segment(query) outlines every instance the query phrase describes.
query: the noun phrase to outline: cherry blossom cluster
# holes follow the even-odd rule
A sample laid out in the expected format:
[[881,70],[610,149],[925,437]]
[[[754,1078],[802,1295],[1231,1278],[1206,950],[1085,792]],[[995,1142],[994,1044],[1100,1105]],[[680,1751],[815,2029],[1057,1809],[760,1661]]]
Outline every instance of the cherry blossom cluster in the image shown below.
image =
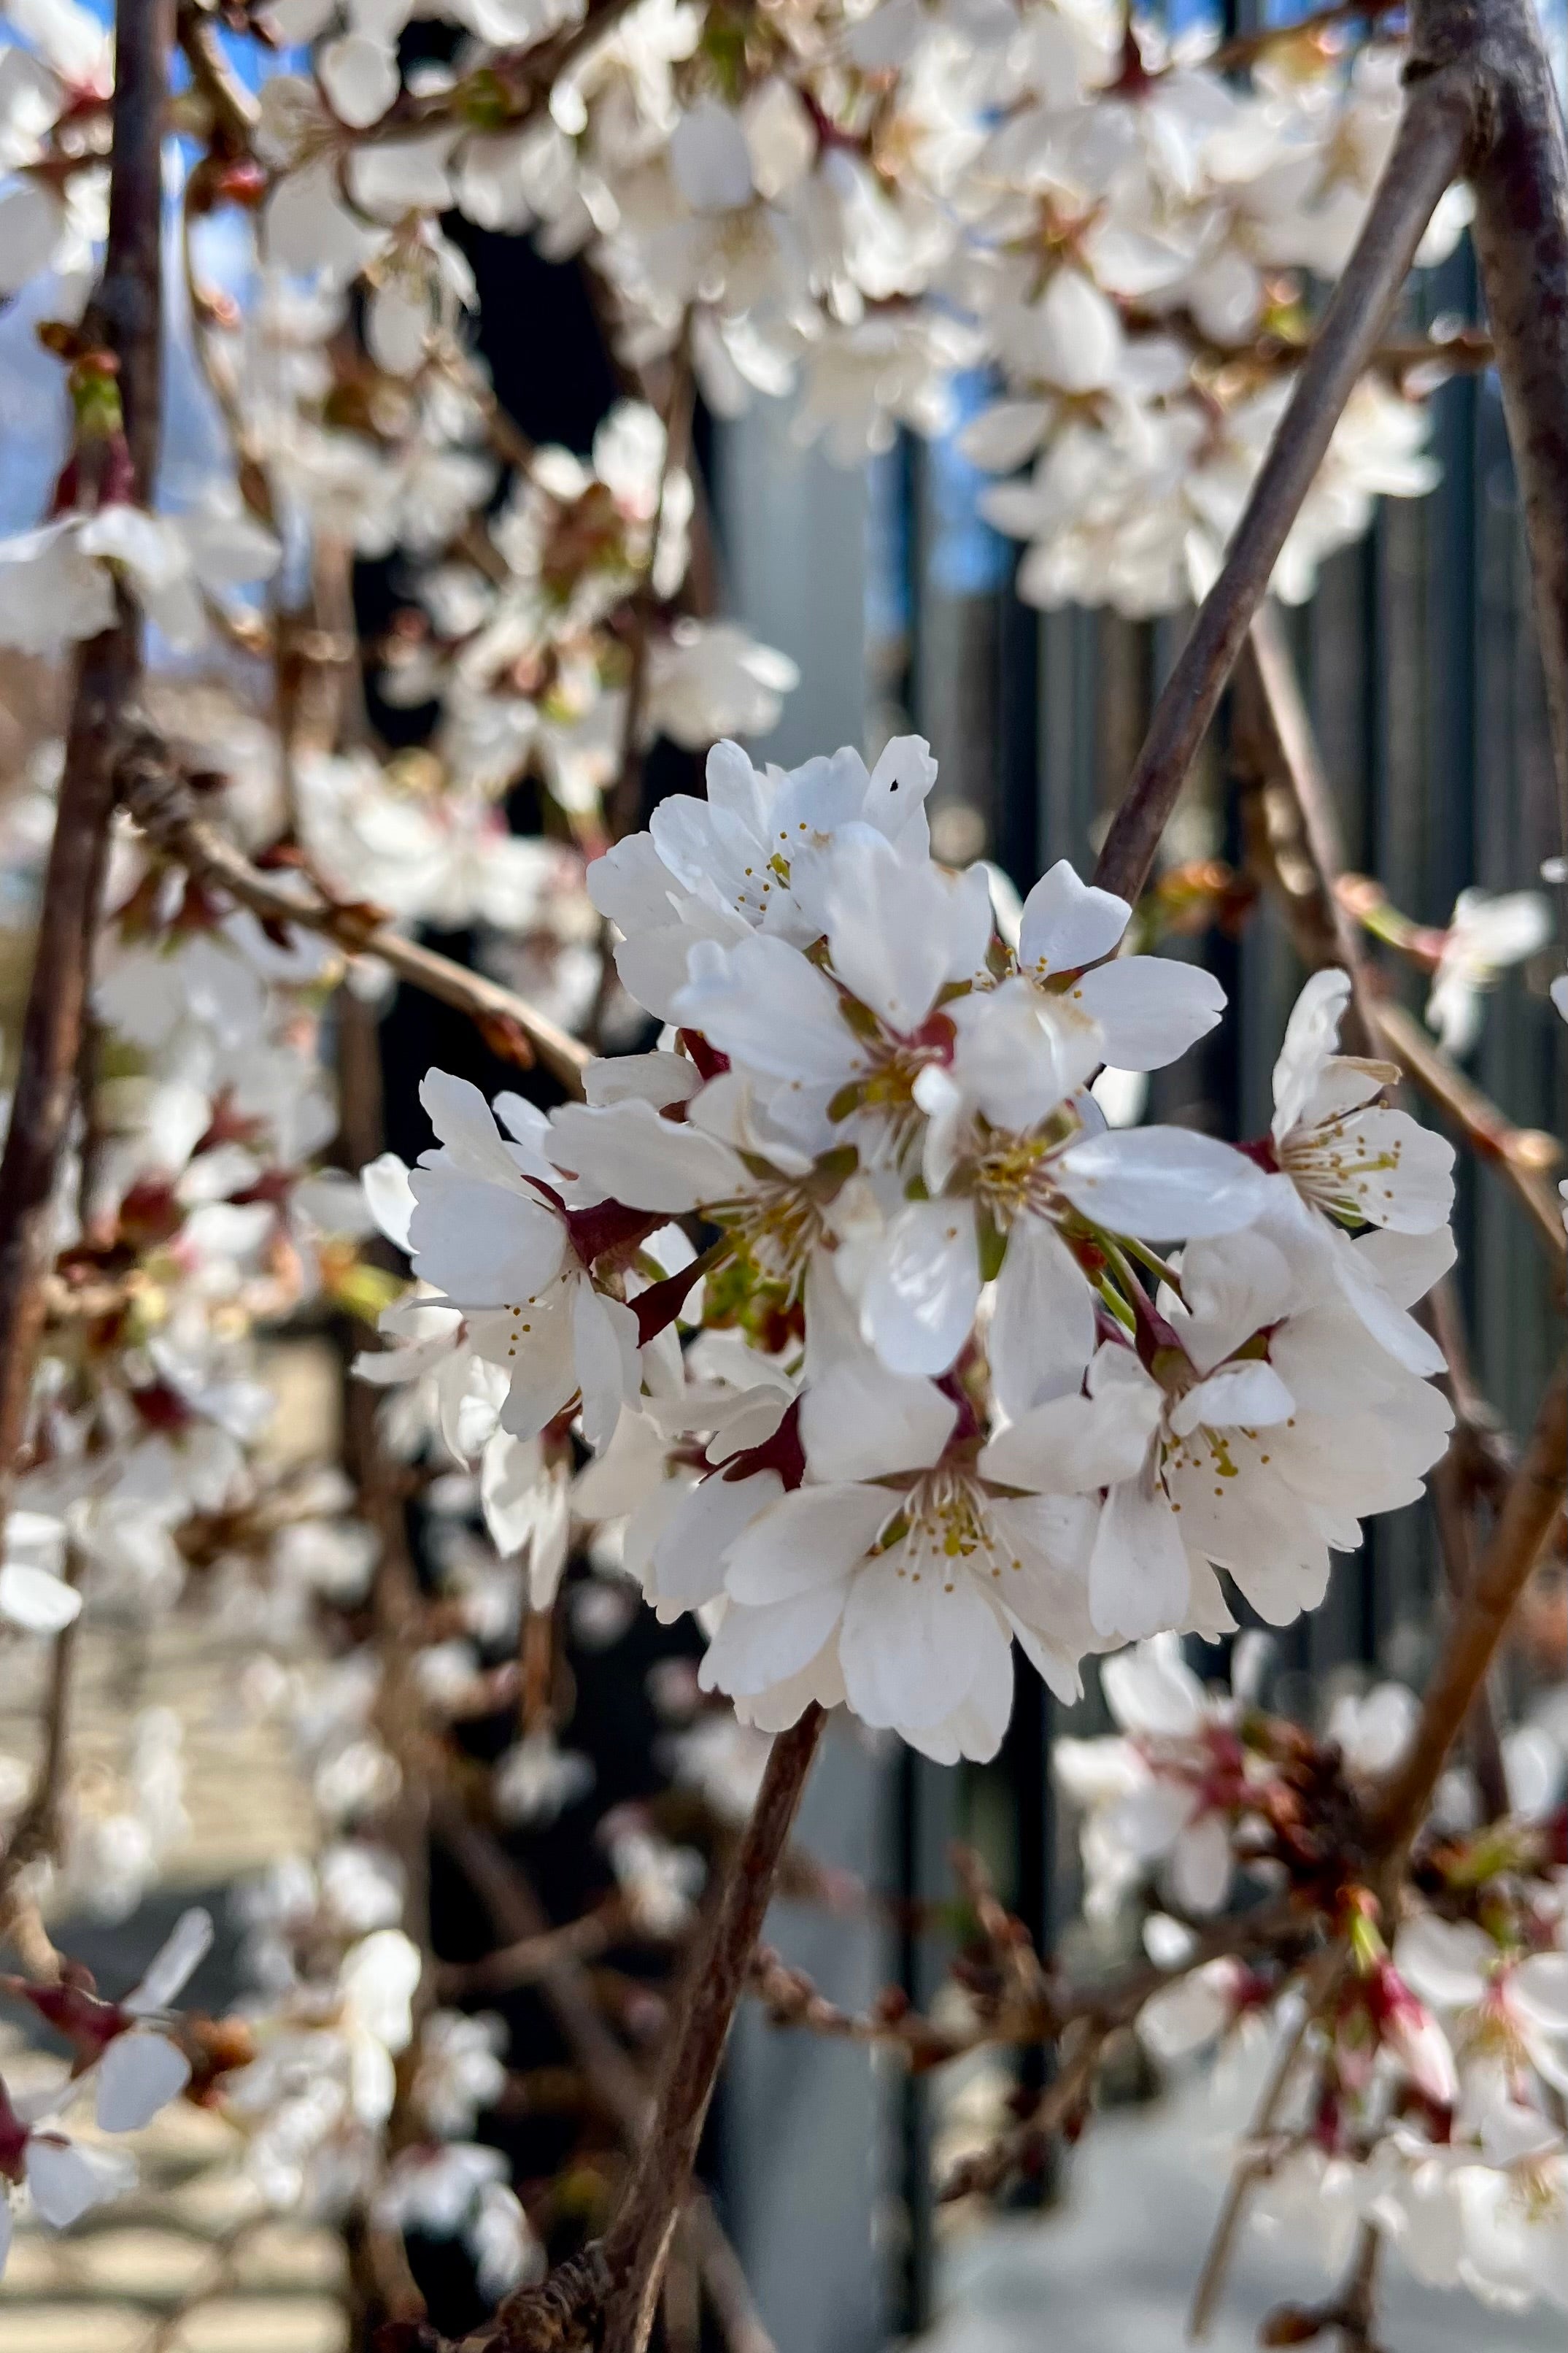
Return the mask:
[[710,755],[706,801],[674,797],[588,871],[626,987],[666,1029],[656,1050],[589,1066],[586,1102],[550,1113],[432,1071],[422,1094],[439,1142],[411,1172],[387,1155],[364,1173],[370,1202],[419,1282],[383,1319],[400,1345],[360,1360],[368,1378],[425,1387],[450,1440],[483,1458],[486,1491],[514,1496],[525,1464],[547,1485],[558,1432],[574,1421],[597,1460],[577,1482],[578,1512],[625,1521],[622,1558],[662,1616],[697,1609],[712,1629],[702,1676],[766,1729],[790,1723],[809,1699],[839,1704],[942,1758],[994,1755],[1010,1712],[1013,1639],[1063,1697],[1078,1695],[1081,1658],[1167,1628],[1217,1635],[1235,1624],[1220,1574],[1275,1623],[1321,1599],[1331,1550],[1355,1546],[1363,1517],[1411,1500],[1445,1442],[1451,1409],[1430,1378],[1443,1360],[1410,1310],[1450,1262],[1451,1147],[1380,1099],[1391,1071],[1335,1051],[1349,982],[1331,970],[1308,983],[1279,1056],[1271,1134],[1247,1153],[1184,1128],[1109,1129],[1089,1088],[1099,1071],[1162,1068],[1215,1025],[1224,996],[1199,967],[1117,951],[1130,910],[1058,863],[1001,930],[985,868],[954,874],[931,859],[924,803],[936,772],[922,741],[892,742],[870,772],[854,751],[762,773],[731,743]]
[[[991,471],[1033,470],[986,493],[991,519],[1030,543],[1019,579],[1026,597],[1167,611],[1206,584],[1255,475],[1311,332],[1307,289],[1343,267],[1397,119],[1399,46],[1332,29],[1264,43],[1239,75],[1200,33],[1172,43],[1107,0],[1003,0],[984,8],[773,6],[742,16],[679,0],[589,7],[461,9],[448,63],[399,61],[409,10],[281,0],[247,24],[253,103],[217,45],[180,100],[182,243],[191,337],[233,459],[169,515],[129,476],[114,372],[84,310],[102,210],[112,45],[79,0],[29,0],[10,11],[0,90],[0,292],[52,273],[47,337],[64,366],[70,455],[37,527],[0,544],[0,641],[46,652],[105,626],[119,584],[181,649],[216,636],[261,650],[295,612],[300,549],[407,555],[416,588],[385,649],[388,694],[439,705],[422,813],[442,838],[433,906],[515,910],[524,876],[456,878],[496,838],[498,796],[531,769],[594,848],[599,797],[657,732],[694,746],[769,725],[794,675],[784,658],[696,608],[686,557],[694,506],[678,424],[691,374],[716,412],[796,388],[801,426],[847,460],[952,421],[957,375],[989,367],[1004,395],[972,420],[964,446]],[[630,371],[670,392],[616,412],[587,466],[561,450],[530,450],[503,417],[465,339],[475,280],[440,218],[454,208],[482,227],[531,231],[548,256],[584,256]],[[1375,495],[1418,495],[1435,478],[1420,396],[1444,371],[1438,343],[1363,381],[1280,562],[1279,593],[1307,594],[1322,555],[1364,530]],[[302,831],[372,840],[410,821],[408,776],[295,777]],[[1458,190],[1442,206],[1423,259],[1450,248],[1467,212]]]
[[1568,2162],[1561,2101],[1568,2063],[1568,1774],[1561,1686],[1502,1743],[1509,1812],[1491,1822],[1464,1767],[1447,1775],[1418,1842],[1409,1887],[1392,1923],[1373,1893],[1354,1883],[1354,1806],[1401,1760],[1418,1714],[1414,1695],[1394,1683],[1338,1698],[1318,1736],[1264,1711],[1259,1695],[1268,1641],[1254,1634],[1237,1643],[1228,1690],[1207,1690],[1165,1636],[1105,1662],[1100,1681],[1119,1731],[1108,1737],[1058,1744],[1056,1770],[1079,1817],[1089,1915],[1105,1926],[1136,1905],[1147,1950],[1170,1980],[1140,2010],[1138,2034],[1162,2063],[1300,2035],[1308,1981],[1289,1964],[1227,1954],[1203,1958],[1202,1930],[1239,1892],[1310,1894],[1345,1933],[1346,1960],[1313,2009],[1276,2111],[1240,2157],[1258,2168],[1255,2219],[1342,2273],[1360,2227],[1382,2232],[1417,2277],[1510,2309],[1539,2297],[1568,2306],[1563,2225]]

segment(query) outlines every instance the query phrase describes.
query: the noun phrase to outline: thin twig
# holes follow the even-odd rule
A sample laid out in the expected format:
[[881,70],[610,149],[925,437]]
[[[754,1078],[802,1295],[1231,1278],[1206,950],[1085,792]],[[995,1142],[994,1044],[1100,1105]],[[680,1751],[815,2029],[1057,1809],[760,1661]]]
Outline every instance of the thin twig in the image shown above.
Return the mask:
[[651,632],[658,600],[654,583],[670,482],[688,464],[695,408],[696,385],[688,329],[683,329],[671,359],[671,381],[664,416],[665,441],[645,573],[631,603],[631,660],[626,684],[617,775],[608,808],[610,839],[617,841],[635,828],[640,814],[643,774],[640,739],[646,708]]
[[1451,1747],[1490,1666],[1512,1611],[1540,1557],[1563,1508],[1568,1465],[1568,1375],[1561,1368],[1548,1385],[1535,1426],[1469,1589],[1455,1611],[1441,1656],[1426,1692],[1415,1739],[1375,1808],[1374,1826],[1384,1852],[1396,1854],[1416,1828],[1428,1804]]
[[[1408,1070],[1417,1061],[1430,1073],[1435,1050],[1415,1023],[1382,998],[1364,951],[1362,928],[1339,888],[1344,866],[1339,817],[1290,651],[1277,612],[1267,603],[1257,617],[1237,677],[1237,731],[1239,749],[1252,730],[1261,738],[1261,765],[1266,774],[1278,773],[1289,789],[1307,852],[1310,889],[1287,884],[1281,860],[1267,840],[1261,846],[1270,881],[1279,889],[1293,942],[1306,963],[1316,968],[1336,961],[1349,972],[1353,993],[1347,1012],[1348,1044],[1367,1054],[1389,1044],[1384,1017],[1389,1014],[1405,1047],[1395,1057]],[[1429,1322],[1446,1358],[1455,1428],[1432,1480],[1438,1534],[1451,1598],[1467,1591],[1473,1568],[1472,1511],[1497,1422],[1474,1387],[1458,1293],[1446,1276],[1428,1300]],[[1496,1725],[1484,1683],[1471,1706],[1467,1738],[1489,1820],[1507,1811],[1507,1790]],[[1489,1116],[1497,1127],[1506,1124],[1488,1104]],[[1563,1240],[1562,1220],[1553,1217],[1553,1231]]]
[[1041,2094],[1032,2113],[981,2151],[960,2160],[936,2192],[938,2204],[951,2204],[969,2195],[994,2193],[1016,2175],[1032,2170],[1042,2162],[1053,2138],[1089,2106],[1096,2073],[1111,2030],[1098,2021],[1085,2020],[1074,2032],[1058,2073]]
[[1417,1019],[1397,1002],[1383,997],[1374,1005],[1375,1022],[1381,1043],[1423,1092],[1461,1132],[1471,1149],[1499,1170],[1527,1211],[1537,1238],[1560,1270],[1568,1259],[1568,1235],[1564,1231],[1562,1206],[1542,1170],[1543,1141],[1532,1131],[1517,1128],[1428,1034]]
[[[80,1623],[79,1613],[53,1636],[41,1724],[41,1746],[31,1788],[0,1862],[0,1918],[8,1914],[17,1874],[35,1861],[53,1854],[58,1844],[68,1753],[69,1711]],[[66,1566],[66,1581],[75,1586],[80,1563],[73,1551]]]
[[476,1961],[441,1964],[437,1982],[443,2000],[464,2000],[541,1983],[564,1961],[581,1964],[596,1958],[626,1932],[623,1909],[612,1901],[572,1922],[521,1937]]
[[582,1093],[582,1072],[591,1058],[589,1050],[526,1001],[486,977],[398,934],[375,910],[333,902],[304,883],[261,872],[208,821],[196,813],[195,799],[163,742],[149,731],[141,729],[121,756],[118,770],[124,804],[157,847],[197,878],[219,888],[268,922],[291,923],[332,939],[349,954],[375,955],[400,977],[470,1016],[493,1049],[526,1064],[536,1058],[574,1094]]
[[1096,865],[1096,883],[1135,902],[1148,879],[1159,842],[1298,512],[1325,455],[1346,401],[1372,354],[1435,206],[1462,163],[1470,123],[1469,95],[1462,69],[1431,75],[1410,90],[1395,141],[1351,260],[1340,280],[1214,586],[1204,603],[1156,707],[1151,727]]
[[1288,2092],[1309,2032],[1335,1989],[1347,1957],[1342,1941],[1324,1948],[1306,1975],[1300,2019],[1287,2038],[1265,2082],[1247,2135],[1248,2150],[1233,2170],[1195,2288],[1187,2326],[1188,2338],[1202,2343],[1208,2334],[1250,2193],[1267,2166],[1251,2147],[1271,2131]]
[[1373,989],[1361,930],[1336,895],[1335,886],[1344,867],[1342,839],[1332,792],[1323,767],[1298,674],[1277,607],[1267,598],[1254,617],[1243,661],[1243,672],[1256,683],[1272,745],[1297,807],[1306,847],[1314,871],[1320,908],[1339,961],[1351,978],[1352,996],[1341,1037],[1347,1051],[1371,1057],[1377,1053]]

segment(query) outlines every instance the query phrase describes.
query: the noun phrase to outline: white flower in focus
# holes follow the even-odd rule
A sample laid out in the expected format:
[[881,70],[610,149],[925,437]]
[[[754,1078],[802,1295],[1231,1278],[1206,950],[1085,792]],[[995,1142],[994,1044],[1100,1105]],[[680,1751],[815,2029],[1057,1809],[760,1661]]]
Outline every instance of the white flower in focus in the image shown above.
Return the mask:
[[1066,1481],[1035,1481],[1013,1456],[1006,1436],[977,1448],[958,1403],[931,1383],[889,1373],[843,1324],[834,1333],[826,1275],[807,1304],[808,1372],[800,1425],[811,1479],[774,1501],[732,1541],[722,1565],[726,1612],[701,1666],[703,1686],[729,1691],[765,1723],[778,1706],[798,1711],[810,1696],[846,1702],[865,1723],[889,1728],[942,1761],[994,1755],[1011,1710],[1013,1637],[1061,1698],[1078,1695],[1078,1660],[1094,1643],[1084,1604],[1084,1575],[1098,1512],[1090,1495],[1129,1459],[1126,1445],[1083,1446]]
[[1275,1108],[1271,1134],[1278,1164],[1308,1203],[1329,1218],[1353,1224],[1367,1223],[1402,1233],[1426,1234],[1446,1224],[1452,1212],[1454,1150],[1447,1141],[1402,1112],[1379,1105],[1375,1098],[1398,1077],[1396,1066],[1338,1054],[1338,1029],[1352,992],[1349,975],[1332,967],[1311,976],[1293,1009],[1273,1077]]
[[595,1448],[609,1441],[623,1403],[637,1392],[637,1324],[630,1307],[599,1289],[574,1243],[567,1219],[549,1199],[562,1177],[540,1147],[546,1122],[515,1096],[500,1099],[511,1133],[506,1140],[476,1087],[434,1071],[423,1082],[420,1097],[441,1140],[409,1177],[416,1203],[408,1229],[415,1272],[465,1312],[469,1337],[479,1353],[510,1377],[500,1423],[517,1439],[535,1437],[580,1391],[584,1430]]

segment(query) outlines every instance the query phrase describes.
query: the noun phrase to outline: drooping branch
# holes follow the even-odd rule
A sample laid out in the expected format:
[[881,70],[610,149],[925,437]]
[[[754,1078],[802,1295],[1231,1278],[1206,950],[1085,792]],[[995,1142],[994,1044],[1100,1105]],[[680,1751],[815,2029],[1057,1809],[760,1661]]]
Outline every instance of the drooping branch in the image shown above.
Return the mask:
[[[1468,1141],[1483,1152],[1479,1135],[1508,1125],[1404,1008],[1383,996],[1363,950],[1362,934],[1340,892],[1343,856],[1338,813],[1295,668],[1278,615],[1266,604],[1256,619],[1237,680],[1237,748],[1287,785],[1300,823],[1310,877],[1304,888],[1287,887],[1279,859],[1268,858],[1270,879],[1280,888],[1293,942],[1310,967],[1338,962],[1349,971],[1353,990],[1344,1026],[1347,1044],[1372,1054],[1390,1048],[1407,1076],[1417,1075],[1426,1092],[1458,1118]],[[1490,1474],[1497,1420],[1474,1388],[1458,1292],[1446,1276],[1426,1303],[1432,1329],[1447,1362],[1447,1387],[1456,1416],[1447,1448],[1433,1473],[1433,1497],[1448,1592],[1454,1602],[1468,1589],[1473,1575],[1472,1512],[1483,1474]],[[1484,1681],[1471,1705],[1468,1730],[1469,1755],[1491,1820],[1507,1811],[1507,1788],[1496,1725]],[[1539,1223],[1538,1204],[1523,1185],[1542,1181],[1525,1167],[1524,1156],[1499,1149],[1503,1166],[1521,1182],[1522,1197]],[[1562,1257],[1563,1227],[1551,1196],[1548,1240]],[[1455,1102],[1455,1085],[1478,1100]]]
[[1291,527],[1328,448],[1346,401],[1371,357],[1436,206],[1463,162],[1471,121],[1470,83],[1462,61],[1417,79],[1406,101],[1398,134],[1353,254],[1335,290],[1225,560],[1157,703],[1149,732],[1098,860],[1094,881],[1133,902],[1147,881],[1160,839],[1263,596]]
[[1512,1612],[1563,1507],[1568,1461],[1568,1372],[1560,1369],[1548,1386],[1536,1423],[1468,1591],[1458,1604],[1438,1663],[1426,1688],[1415,1737],[1376,1809],[1376,1827],[1384,1848],[1394,1852],[1410,1835],[1428,1804],[1451,1747],[1479,1691]]
[[1342,840],[1333,795],[1324,770],[1301,687],[1277,608],[1266,599],[1253,618],[1238,681],[1255,690],[1259,704],[1258,717],[1293,796],[1317,883],[1318,912],[1339,961],[1352,979],[1352,997],[1341,1031],[1345,1050],[1373,1057],[1378,1053],[1374,989],[1359,928],[1336,896],[1335,886],[1344,865]]
[[[14,1472],[25,1426],[52,1244],[53,1198],[77,1090],[81,1033],[101,898],[119,732],[141,671],[141,618],[122,596],[115,624],[85,644],[78,659],[53,840],[44,882],[39,925],[8,1131],[0,1166],[0,1508]],[[116,365],[130,468],[137,496],[151,501],[160,447],[162,148],[173,26],[172,0],[120,0],[108,238],[103,274],[83,322],[81,344],[109,351]]]
[[216,887],[268,922],[293,924],[329,938],[352,954],[374,955],[403,979],[472,1018],[495,1050],[524,1064],[537,1059],[573,1093],[580,1095],[590,1050],[523,999],[485,976],[399,934],[376,911],[333,901],[308,883],[261,871],[196,810],[194,797],[161,739],[140,729],[118,763],[123,803],[155,845],[202,881]]
[[1288,786],[1299,815],[1310,879],[1300,892],[1287,885],[1275,860],[1267,880],[1279,890],[1294,944],[1310,967],[1337,960],[1349,973],[1353,986],[1342,1039],[1348,1050],[1388,1058],[1459,1133],[1465,1145],[1500,1173],[1523,1207],[1541,1243],[1560,1269],[1568,1259],[1568,1242],[1559,1202],[1546,1175],[1552,1141],[1511,1122],[1401,1004],[1385,993],[1363,950],[1362,930],[1340,890],[1342,853],[1337,813],[1295,668],[1277,612],[1266,605],[1257,617],[1237,672],[1237,748],[1259,777],[1276,776]]
[[1533,1131],[1520,1129],[1503,1114],[1404,1007],[1388,998],[1378,998],[1373,1008],[1380,1049],[1398,1063],[1421,1092],[1458,1129],[1469,1147],[1501,1174],[1529,1215],[1537,1238],[1560,1271],[1568,1260],[1568,1242],[1561,1206],[1542,1167],[1542,1141]]

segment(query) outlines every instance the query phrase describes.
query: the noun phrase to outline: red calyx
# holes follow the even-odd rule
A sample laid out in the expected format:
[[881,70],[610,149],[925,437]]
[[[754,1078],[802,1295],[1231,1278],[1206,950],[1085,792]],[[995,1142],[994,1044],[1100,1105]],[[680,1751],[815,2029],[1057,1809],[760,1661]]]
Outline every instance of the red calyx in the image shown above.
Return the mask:
[[682,1028],[677,1034],[677,1044],[689,1058],[705,1082],[728,1071],[731,1066],[730,1058],[712,1046],[700,1031]]
[[790,1404],[774,1433],[767,1440],[726,1459],[716,1474],[733,1483],[768,1469],[777,1472],[787,1491],[797,1488],[805,1482],[805,1461],[799,1434],[799,1400]]

